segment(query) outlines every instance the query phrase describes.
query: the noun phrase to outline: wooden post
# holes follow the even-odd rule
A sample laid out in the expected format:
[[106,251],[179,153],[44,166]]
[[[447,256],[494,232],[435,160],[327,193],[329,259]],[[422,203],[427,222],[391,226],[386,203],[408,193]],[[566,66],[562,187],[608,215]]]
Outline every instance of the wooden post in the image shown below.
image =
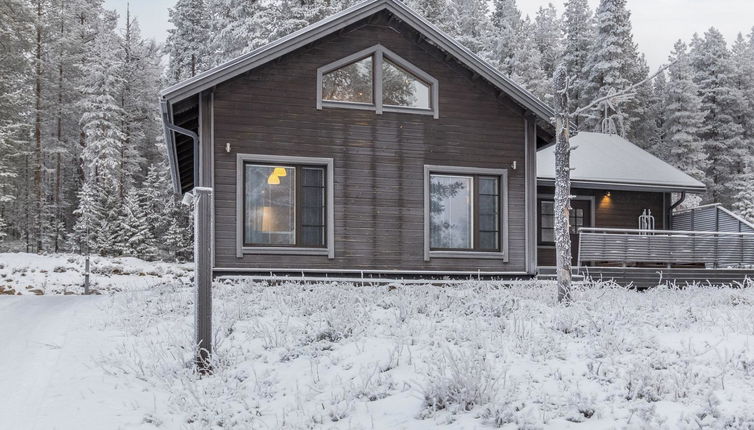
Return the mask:
[[88,252],[85,259],[84,287],[84,294],[89,296],[90,292],[90,256]]
[[212,298],[211,294],[212,278],[211,255],[211,217],[212,188],[197,187],[193,190],[195,194],[194,203],[194,225],[195,229],[194,246],[194,254],[195,270],[194,277],[196,290],[195,305],[195,342],[197,346],[197,366],[200,373],[211,373],[210,359],[212,352]]

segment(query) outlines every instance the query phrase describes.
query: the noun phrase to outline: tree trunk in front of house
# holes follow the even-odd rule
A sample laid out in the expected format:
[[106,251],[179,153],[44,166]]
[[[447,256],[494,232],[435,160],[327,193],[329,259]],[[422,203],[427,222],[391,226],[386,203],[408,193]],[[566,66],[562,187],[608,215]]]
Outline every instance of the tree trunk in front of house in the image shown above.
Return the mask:
[[555,195],[554,199],[555,211],[554,224],[555,234],[558,301],[568,303],[571,299],[571,280],[572,276],[571,267],[571,246],[569,222],[570,214],[570,155],[569,130],[570,116],[568,110],[567,83],[568,79],[565,67],[561,66],[556,69],[553,77],[554,89],[554,102],[556,134],[555,159]]

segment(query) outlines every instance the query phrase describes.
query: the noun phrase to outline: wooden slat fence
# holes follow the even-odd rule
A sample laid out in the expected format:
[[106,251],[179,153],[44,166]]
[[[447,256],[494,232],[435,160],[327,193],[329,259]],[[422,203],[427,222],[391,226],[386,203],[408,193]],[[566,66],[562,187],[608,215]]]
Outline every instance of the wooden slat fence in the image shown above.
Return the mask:
[[578,264],[586,262],[598,262],[628,264],[633,263],[651,263],[671,265],[676,264],[696,264],[714,268],[727,267],[754,267],[754,233],[707,231],[646,230],[601,228],[580,228]]

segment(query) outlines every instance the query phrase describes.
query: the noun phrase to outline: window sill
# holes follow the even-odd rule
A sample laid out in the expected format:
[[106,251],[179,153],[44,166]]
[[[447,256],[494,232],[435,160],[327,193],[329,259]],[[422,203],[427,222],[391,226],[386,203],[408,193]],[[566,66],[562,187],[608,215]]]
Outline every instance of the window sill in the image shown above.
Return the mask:
[[383,106],[381,112],[377,112],[376,105],[367,103],[331,101],[321,100],[321,108],[340,108],[349,109],[364,110],[376,112],[379,114],[384,112],[397,113],[402,113],[424,115],[433,116],[437,120],[438,114],[432,109],[417,108],[394,106]]
[[468,251],[429,251],[429,259],[434,258],[457,258],[480,259],[491,259],[506,260],[506,256],[501,252]]
[[242,247],[241,250],[242,254],[262,254],[285,255],[318,255],[327,256],[331,258],[335,258],[330,256],[330,249],[326,248],[312,248],[290,247]]

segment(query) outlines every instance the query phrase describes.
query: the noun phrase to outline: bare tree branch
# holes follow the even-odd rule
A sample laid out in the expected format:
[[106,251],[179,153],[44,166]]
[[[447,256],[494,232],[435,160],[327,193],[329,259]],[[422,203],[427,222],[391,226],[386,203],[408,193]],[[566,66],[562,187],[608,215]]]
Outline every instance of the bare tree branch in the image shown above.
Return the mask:
[[603,102],[612,100],[616,98],[624,97],[630,95],[634,95],[633,90],[642,85],[650,81],[669,68],[675,65],[677,60],[669,64],[665,65],[658,69],[655,73],[640,81],[622,90],[612,94],[609,94],[594,100],[589,104],[574,111],[570,116],[577,116],[582,114],[593,107]]

